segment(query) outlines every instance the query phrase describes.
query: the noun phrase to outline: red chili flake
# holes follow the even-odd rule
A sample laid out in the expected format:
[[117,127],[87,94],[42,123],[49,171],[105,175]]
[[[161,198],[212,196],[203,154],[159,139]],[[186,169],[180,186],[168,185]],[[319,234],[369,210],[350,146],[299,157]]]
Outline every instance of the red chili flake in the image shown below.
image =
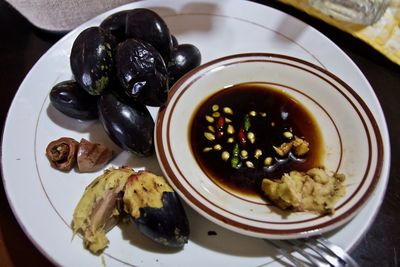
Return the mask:
[[217,131],[218,129],[219,131],[223,129],[225,124],[225,118],[222,116],[220,116],[217,121],[216,124]]
[[243,128],[239,128],[241,129],[238,132],[238,140],[240,144],[245,144],[247,140],[246,141],[246,136]]

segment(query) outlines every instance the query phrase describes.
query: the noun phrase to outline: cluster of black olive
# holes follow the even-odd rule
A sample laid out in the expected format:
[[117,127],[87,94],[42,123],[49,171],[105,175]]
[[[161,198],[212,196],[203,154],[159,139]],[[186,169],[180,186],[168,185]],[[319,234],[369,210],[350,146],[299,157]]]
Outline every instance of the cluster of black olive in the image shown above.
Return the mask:
[[164,20],[156,13],[148,9],[138,8],[115,13],[104,19],[98,27],[90,27],[81,32],[75,40],[72,47],[70,58],[70,64],[74,79],[62,82],[54,86],[50,93],[50,100],[54,107],[68,116],[82,120],[90,120],[99,118],[105,130],[112,140],[122,148],[144,157],[154,152],[153,143],[154,122],[146,106],[161,106],[166,102],[169,89],[180,77],[190,70],[200,65],[201,57],[199,49],[191,44],[178,44],[176,39],[171,33]]

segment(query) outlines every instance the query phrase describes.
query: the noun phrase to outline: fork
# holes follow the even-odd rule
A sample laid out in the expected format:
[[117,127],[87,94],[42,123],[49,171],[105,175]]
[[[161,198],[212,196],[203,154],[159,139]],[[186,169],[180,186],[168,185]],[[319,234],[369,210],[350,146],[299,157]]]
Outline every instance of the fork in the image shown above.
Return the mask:
[[329,241],[329,240],[321,236],[317,238],[312,238],[296,240],[264,240],[276,248],[278,252],[288,259],[295,267],[306,266],[329,267],[357,267],[359,266],[343,249]]

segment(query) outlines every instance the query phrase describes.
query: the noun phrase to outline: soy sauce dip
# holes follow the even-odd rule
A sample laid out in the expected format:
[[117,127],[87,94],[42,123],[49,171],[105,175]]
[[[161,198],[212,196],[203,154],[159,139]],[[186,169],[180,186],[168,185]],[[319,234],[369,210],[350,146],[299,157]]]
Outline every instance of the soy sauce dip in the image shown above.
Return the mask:
[[[223,188],[247,195],[260,195],[260,184],[263,178],[278,179],[285,173],[292,170],[306,171],[314,167],[322,165],[323,141],[319,128],[312,114],[298,101],[286,93],[267,84],[259,83],[244,83],[225,88],[212,95],[198,105],[191,120],[191,124],[189,132],[192,152],[198,164],[205,174],[217,184]],[[286,154],[280,154],[283,143],[290,144],[296,139],[307,142],[309,150],[303,155],[297,155],[293,146]]]

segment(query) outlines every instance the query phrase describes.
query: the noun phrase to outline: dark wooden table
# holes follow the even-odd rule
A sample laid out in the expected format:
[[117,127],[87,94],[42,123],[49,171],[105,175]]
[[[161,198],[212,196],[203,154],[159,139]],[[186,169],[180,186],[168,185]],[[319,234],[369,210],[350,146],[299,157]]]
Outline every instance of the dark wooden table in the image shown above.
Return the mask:
[[[381,103],[386,117],[391,137],[392,157],[390,178],[385,198],[375,221],[356,248],[350,254],[363,266],[400,266],[400,154],[398,150],[400,146],[400,67],[391,62],[362,42],[295,9],[274,1],[256,1],[281,10],[294,16],[311,25],[324,34],[345,51],[358,66],[367,78],[374,89]],[[7,112],[13,98],[21,82],[34,64],[62,35],[58,34],[50,34],[36,29],[8,4],[0,0],[0,108],[1,126],[5,121]],[[15,218],[7,201],[3,187],[0,188],[0,266],[53,266],[50,262],[44,257],[25,235]]]

